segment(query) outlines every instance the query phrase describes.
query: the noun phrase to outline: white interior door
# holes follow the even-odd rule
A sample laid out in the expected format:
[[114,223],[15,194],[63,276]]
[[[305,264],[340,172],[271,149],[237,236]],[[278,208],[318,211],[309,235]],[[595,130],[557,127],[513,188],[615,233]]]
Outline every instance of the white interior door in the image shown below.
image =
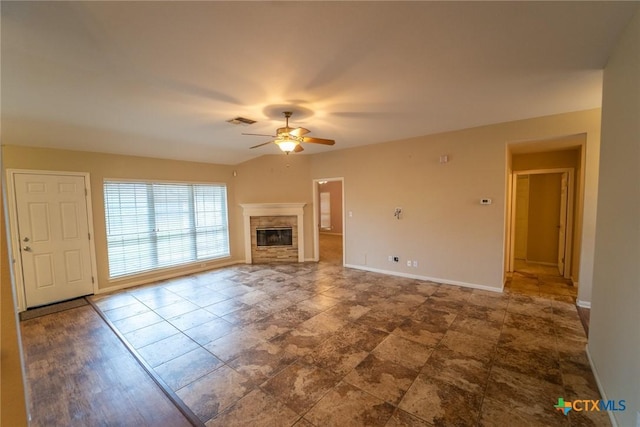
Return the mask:
[[75,175],[62,175],[17,173],[14,177],[14,187],[16,202],[18,235],[20,240],[20,253],[26,302],[27,307],[34,307],[94,293],[85,177]]
[[558,229],[559,229],[558,248],[558,268],[560,276],[564,276],[565,270],[565,252],[566,246],[567,224],[567,216],[568,208],[567,210],[568,198],[568,172],[563,172],[561,178],[560,210],[560,215]]

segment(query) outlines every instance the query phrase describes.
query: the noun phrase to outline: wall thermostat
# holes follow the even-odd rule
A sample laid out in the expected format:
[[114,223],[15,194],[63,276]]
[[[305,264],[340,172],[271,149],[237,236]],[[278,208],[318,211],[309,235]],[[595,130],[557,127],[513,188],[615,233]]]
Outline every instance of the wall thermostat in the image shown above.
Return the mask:
[[488,205],[492,204],[492,199],[488,198],[484,198],[480,199],[480,204],[483,205]]

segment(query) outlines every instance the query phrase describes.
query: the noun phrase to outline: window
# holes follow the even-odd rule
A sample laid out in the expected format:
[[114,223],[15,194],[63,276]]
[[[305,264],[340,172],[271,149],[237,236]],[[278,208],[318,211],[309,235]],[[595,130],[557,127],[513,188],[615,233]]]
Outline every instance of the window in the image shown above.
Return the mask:
[[109,277],[114,278],[160,268],[230,256],[229,245],[226,193],[226,186],[219,184],[177,184],[134,182],[104,181],[104,190],[106,225],[109,266]]
[[331,230],[331,209],[330,198],[331,194],[328,192],[320,192],[320,219],[321,223],[320,228],[324,230]]

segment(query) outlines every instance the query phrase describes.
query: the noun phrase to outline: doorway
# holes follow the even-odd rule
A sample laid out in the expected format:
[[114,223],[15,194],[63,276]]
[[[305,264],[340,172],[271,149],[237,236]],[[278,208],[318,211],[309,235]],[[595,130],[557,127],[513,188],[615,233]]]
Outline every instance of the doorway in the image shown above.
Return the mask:
[[314,223],[315,261],[324,262],[339,265],[344,265],[344,244],[345,238],[344,215],[344,195],[343,186],[344,182],[343,178],[327,178],[313,180],[314,210]]
[[88,174],[34,171],[9,170],[9,213],[13,250],[15,254],[15,277],[19,311],[95,293],[96,289],[95,273],[96,269],[93,234]]
[[512,178],[512,206],[510,254],[511,271],[524,268],[541,270],[550,275],[557,275],[567,279],[571,278],[571,270],[573,231],[573,188],[574,170],[570,168],[534,170],[514,172]]

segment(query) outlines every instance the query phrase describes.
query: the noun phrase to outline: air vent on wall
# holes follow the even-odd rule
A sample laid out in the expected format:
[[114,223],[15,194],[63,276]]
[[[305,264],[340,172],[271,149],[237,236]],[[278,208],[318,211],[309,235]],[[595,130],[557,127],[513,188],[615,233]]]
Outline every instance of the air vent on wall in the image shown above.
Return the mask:
[[242,125],[247,126],[256,123],[256,121],[243,117],[239,116],[234,118],[227,120],[227,122],[235,125]]

